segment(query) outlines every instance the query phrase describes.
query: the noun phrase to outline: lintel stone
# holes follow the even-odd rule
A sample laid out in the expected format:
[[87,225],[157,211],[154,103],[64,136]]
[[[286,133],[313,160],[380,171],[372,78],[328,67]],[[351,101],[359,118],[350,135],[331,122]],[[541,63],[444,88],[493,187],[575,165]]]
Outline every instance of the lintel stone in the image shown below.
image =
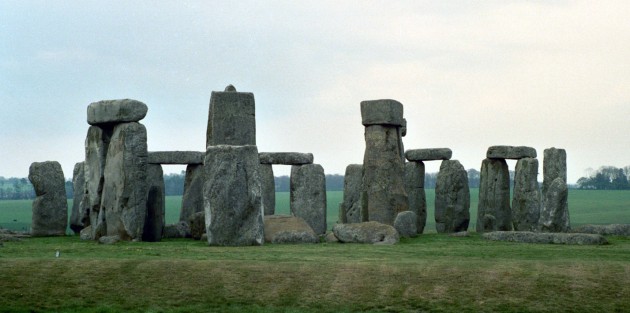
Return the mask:
[[274,153],[268,152],[259,153],[260,164],[265,164],[290,165],[298,165],[313,164],[314,157],[312,153],[283,152],[276,152]]
[[450,160],[452,156],[452,150],[448,148],[434,148],[432,149],[417,149],[407,150],[405,153],[405,157],[408,161],[413,162],[425,161],[440,160]]
[[526,158],[536,158],[537,156],[536,150],[534,148],[525,146],[490,146],[487,151],[487,158],[494,159],[514,159],[516,160]]
[[403,106],[399,101],[388,99],[383,99],[379,100],[361,101],[361,107],[362,123],[364,126],[375,125],[380,125],[407,126],[403,118]]
[[155,152],[148,152],[148,164],[180,164],[184,165],[193,164],[202,164],[205,156],[205,152],[191,151],[159,151]]
[[146,115],[148,111],[147,105],[139,101],[131,99],[121,99],[117,100],[105,100],[92,103],[87,107],[87,124],[94,125],[118,123],[137,122],[143,119]]

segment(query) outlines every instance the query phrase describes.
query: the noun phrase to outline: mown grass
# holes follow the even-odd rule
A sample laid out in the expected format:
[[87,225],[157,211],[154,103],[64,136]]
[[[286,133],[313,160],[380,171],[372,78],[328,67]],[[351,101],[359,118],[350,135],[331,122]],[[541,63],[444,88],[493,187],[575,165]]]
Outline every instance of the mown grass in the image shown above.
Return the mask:
[[[185,312],[208,311],[235,312],[342,312],[365,311],[388,312],[630,312],[630,238],[609,237],[611,244],[606,246],[569,246],[522,244],[484,241],[478,236],[458,238],[435,234],[404,240],[393,246],[324,243],[312,245],[266,245],[259,247],[208,247],[203,242],[188,240],[167,240],[157,243],[127,242],[106,246],[80,240],[76,237],[50,238],[33,238],[20,242],[6,242],[0,250],[0,312]],[[58,249],[61,254],[59,258],[53,257]]]

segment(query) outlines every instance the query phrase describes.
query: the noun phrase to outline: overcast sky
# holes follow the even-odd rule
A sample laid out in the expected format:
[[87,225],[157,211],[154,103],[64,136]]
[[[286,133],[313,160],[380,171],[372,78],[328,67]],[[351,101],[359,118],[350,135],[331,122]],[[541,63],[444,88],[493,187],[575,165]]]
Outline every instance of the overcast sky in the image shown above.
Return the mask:
[[[148,104],[149,113],[142,123],[147,126],[149,150],[204,150],[208,107],[211,91],[224,89],[227,84],[255,94],[258,150],[262,152],[286,151],[312,152],[328,174],[343,173],[347,164],[361,163],[365,147],[359,102],[390,97],[403,103],[408,126],[405,148],[449,147],[466,168],[479,168],[489,145],[524,145],[536,148],[542,164],[543,149],[553,147],[567,149],[569,183],[575,182],[589,168],[630,165],[630,1],[222,1],[1,1],[0,11],[0,177],[26,177],[32,161],[59,160],[67,177],[72,176],[73,164],[84,159],[84,140],[87,132],[86,107],[92,102],[107,99],[133,98]],[[289,173],[289,167],[276,166],[274,170],[277,175]],[[427,172],[438,171],[438,161],[427,165]],[[180,172],[183,167],[165,166],[165,172]]]

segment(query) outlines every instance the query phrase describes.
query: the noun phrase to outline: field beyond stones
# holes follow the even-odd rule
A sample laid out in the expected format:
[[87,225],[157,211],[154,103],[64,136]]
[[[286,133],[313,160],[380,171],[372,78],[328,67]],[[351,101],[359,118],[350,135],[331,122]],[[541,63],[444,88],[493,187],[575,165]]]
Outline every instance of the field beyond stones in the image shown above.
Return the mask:
[[[18,242],[5,242],[0,248],[0,312],[190,312],[205,311],[238,312],[342,312],[361,311],[394,312],[629,312],[630,305],[630,238],[608,237],[610,244],[603,246],[572,246],[525,244],[485,241],[473,232],[470,237],[459,238],[431,233],[390,246],[348,244],[266,245],[259,247],[208,247],[205,243],[191,240],[164,240],[158,243],[124,242],[108,246],[81,240],[76,236],[28,239]],[[597,223],[630,223],[630,193],[626,191],[592,191],[570,190],[569,201],[572,224]],[[4,222],[18,206],[1,201],[0,206],[0,222]],[[278,193],[278,213],[288,213],[288,202]],[[336,208],[341,193],[330,193],[328,207]],[[472,189],[471,215],[474,222],[477,191]],[[329,225],[335,222],[336,211],[328,212]],[[432,212],[433,194],[428,190],[427,199]],[[169,198],[169,208],[176,206],[179,199]],[[432,222],[427,229],[434,231]]]

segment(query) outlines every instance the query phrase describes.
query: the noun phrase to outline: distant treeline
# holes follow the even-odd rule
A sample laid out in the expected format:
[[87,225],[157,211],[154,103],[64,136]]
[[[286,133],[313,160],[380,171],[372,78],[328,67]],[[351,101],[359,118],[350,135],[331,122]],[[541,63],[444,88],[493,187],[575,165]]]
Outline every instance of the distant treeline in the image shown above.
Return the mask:
[[597,171],[592,171],[584,177],[581,177],[577,182],[577,188],[582,189],[611,190],[630,190],[630,165],[623,168],[618,168],[611,166],[601,166]]
[[[0,200],[10,200],[33,199],[35,198],[35,192],[33,187],[30,181],[26,178],[14,178],[16,177],[7,178],[0,176]],[[72,198],[72,181],[66,181],[65,186],[66,194],[69,199]]]

